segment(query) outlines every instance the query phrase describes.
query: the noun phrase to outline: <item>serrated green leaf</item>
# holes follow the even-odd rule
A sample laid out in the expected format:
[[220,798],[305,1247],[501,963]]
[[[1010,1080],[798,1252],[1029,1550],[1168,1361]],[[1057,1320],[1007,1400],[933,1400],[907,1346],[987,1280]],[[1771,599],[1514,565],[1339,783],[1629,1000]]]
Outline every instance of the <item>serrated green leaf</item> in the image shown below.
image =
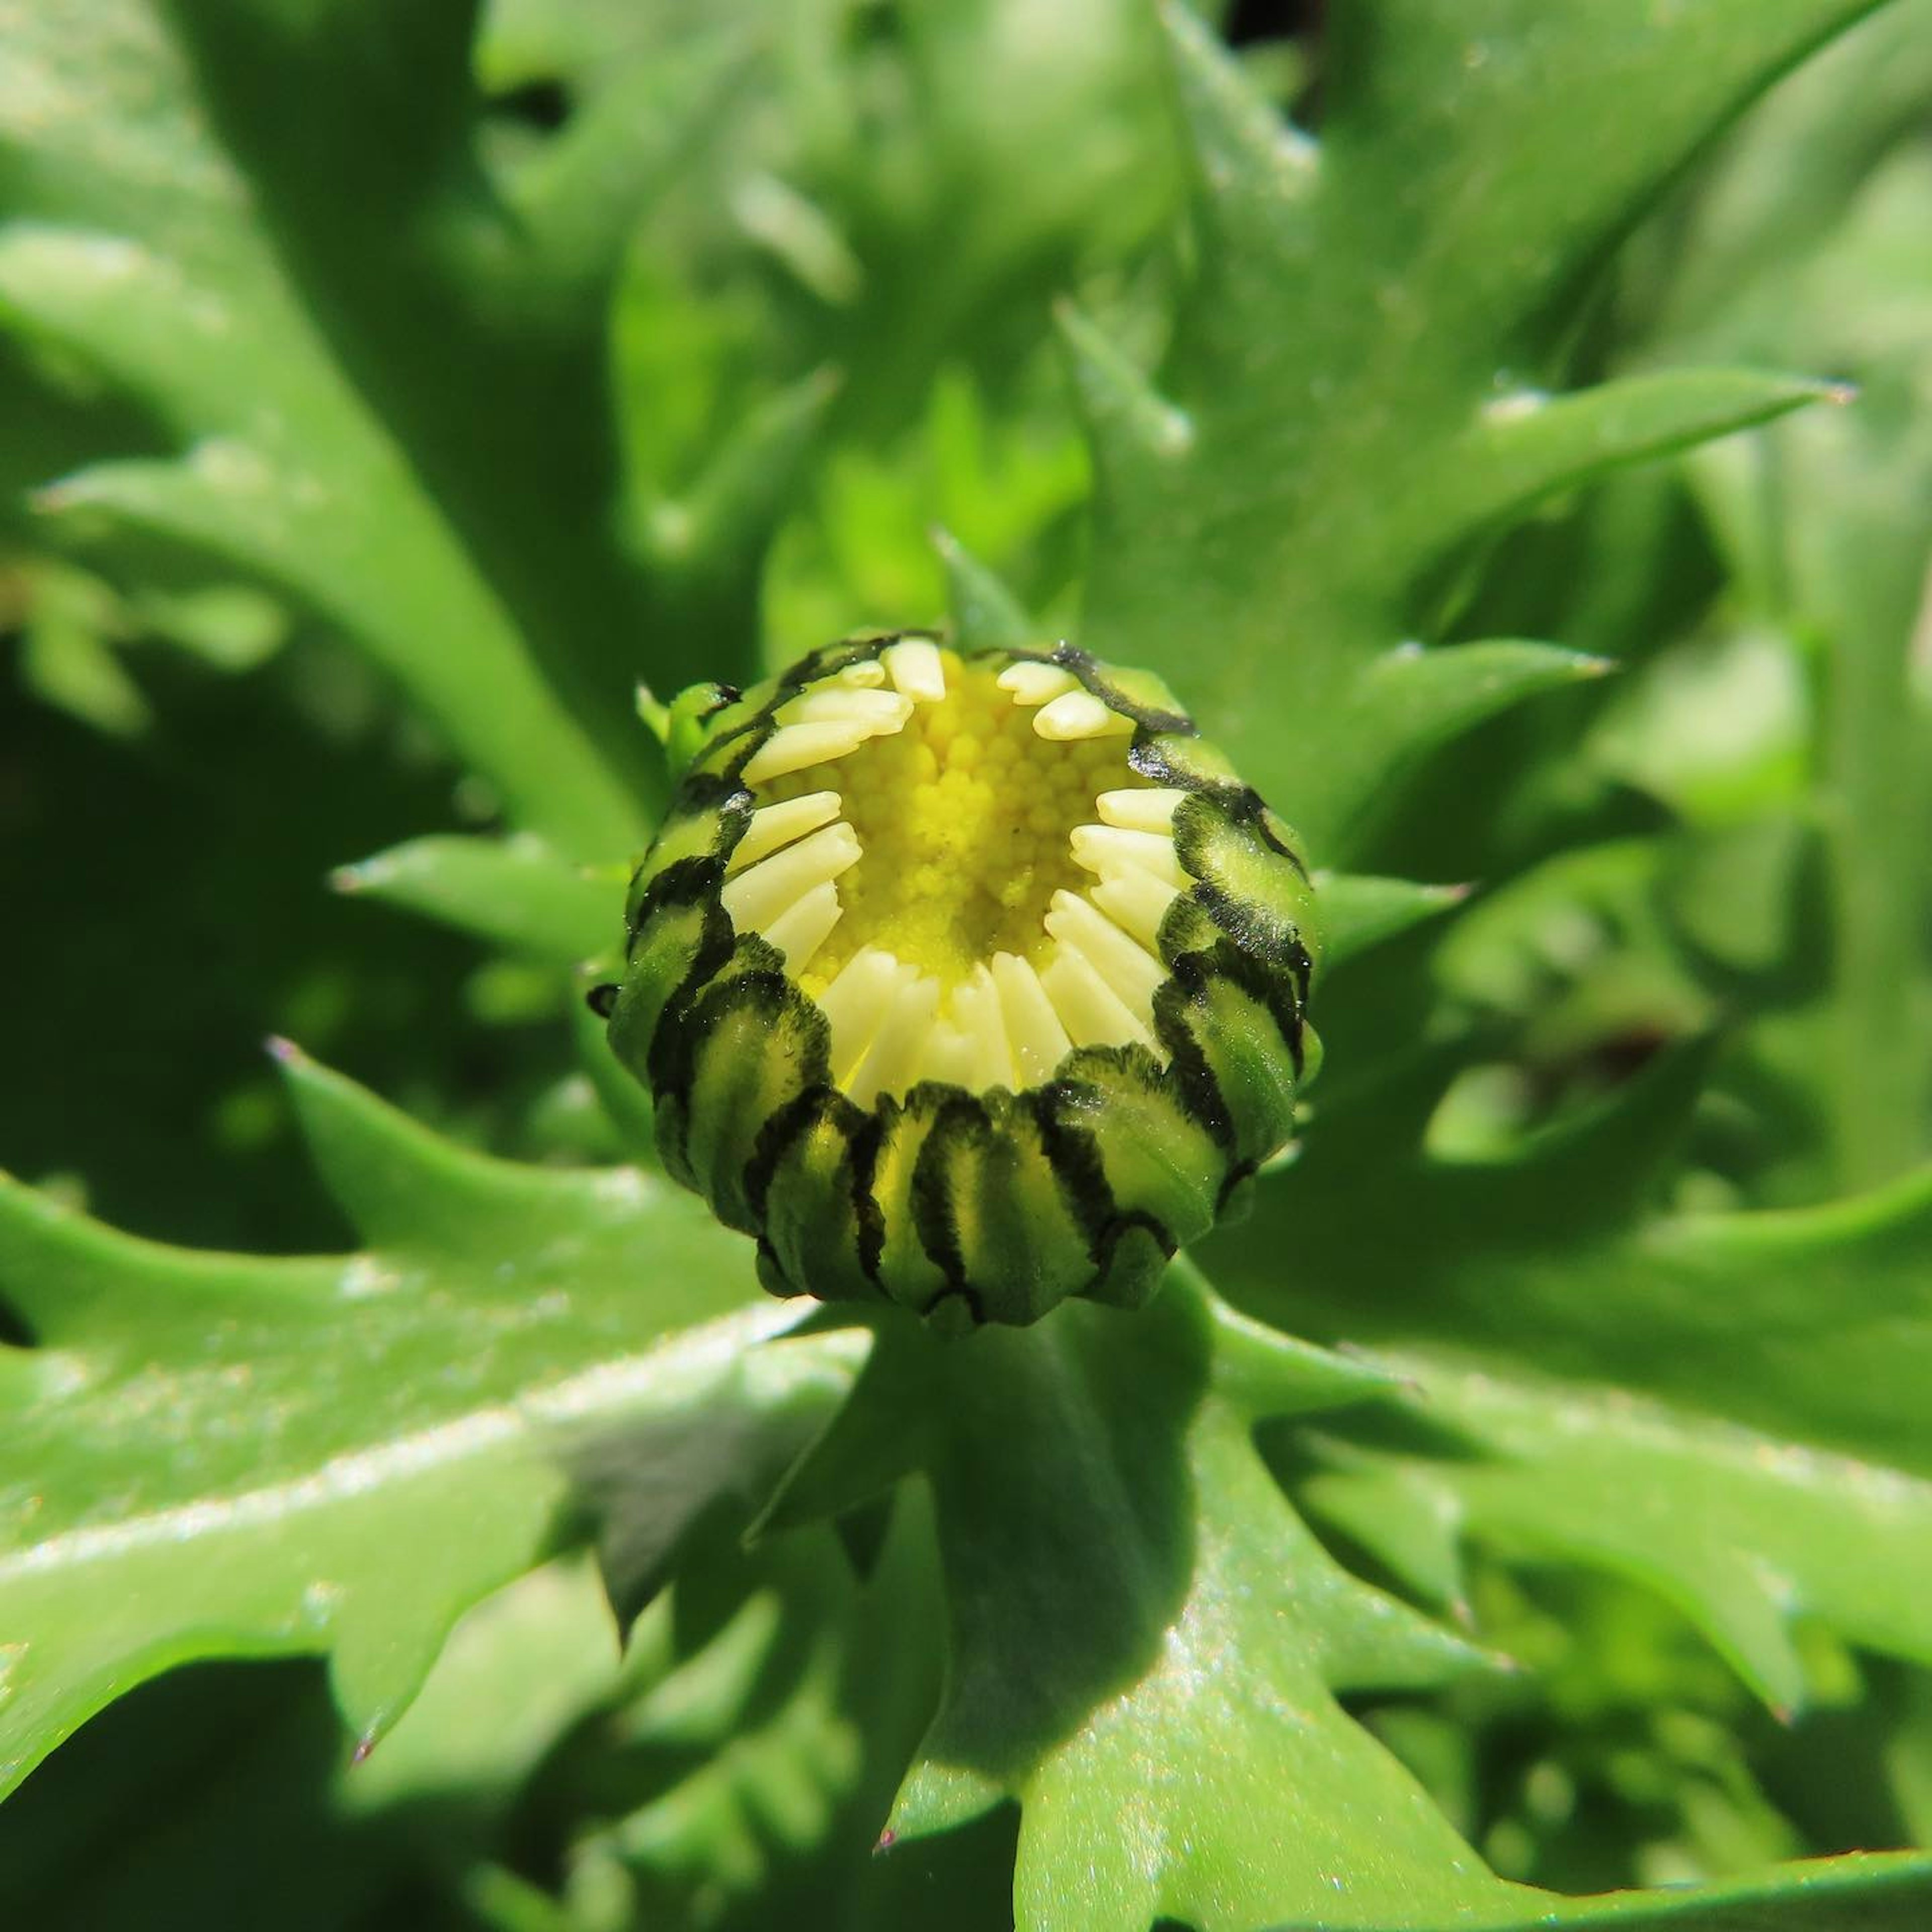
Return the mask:
[[[1191,15],[1168,12],[1180,98],[1195,151],[1199,266],[1159,389],[1088,328],[1073,331],[1077,376],[1096,452],[1096,530],[1086,630],[1094,649],[1159,668],[1256,784],[1309,832],[1322,859],[1342,858],[1364,794],[1335,791],[1335,770],[1305,771],[1305,745],[1369,659],[1431,623],[1443,550],[1488,517],[1598,468],[1756,421],[1816,392],[1771,378],[1673,372],[1517,410],[1508,398],[1551,376],[1549,344],[1584,270],[1712,130],[1816,42],[1868,9],[1870,0],[1787,0],[1769,16],[1714,1],[1659,16],[1595,4],[1554,15],[1513,0],[1441,17],[1406,0],[1378,0],[1334,30],[1318,143],[1282,128]],[[1549,172],[1518,165],[1529,152],[1558,158]]]
[[1786,1215],[1660,1216],[1656,1179],[1702,1084],[1708,1048],[1681,1051],[1597,1109],[1496,1162],[1447,1162],[1382,1145],[1372,1179],[1361,1167],[1355,1129],[1386,1136],[1387,1121],[1343,1106],[1324,1118],[1294,1166],[1270,1181],[1252,1223],[1216,1241],[1256,1305],[1320,1339],[1383,1346],[1416,1384],[1421,1418],[1465,1436],[1440,1463],[1396,1454],[1385,1488],[1343,1460],[1323,1502],[1372,1547],[1386,1507],[1390,1567],[1438,1594],[1454,1586],[1451,1558],[1426,1530],[1449,1509],[1510,1543],[1637,1574],[1689,1614],[1770,1701],[1790,1708],[1804,1695],[1790,1633],[1794,1618],[1811,1614],[1863,1642],[1918,1658],[1932,1656],[1928,1570],[1905,1552],[1932,1549],[1922,1388],[1931,1369],[1932,1175],[1845,1206]]
[[[640,1693],[611,1713],[603,1737],[584,1733],[571,1750],[602,1795],[601,1818],[578,1843],[580,1860],[608,1856],[636,1880],[638,1916],[698,1928],[782,1916],[861,1928],[910,1923],[974,1928],[987,1922],[1006,1886],[1004,1860],[960,1886],[938,1884],[936,1860],[878,1858],[874,1844],[895,1778],[932,1705],[939,1660],[921,1636],[937,1615],[937,1588],[927,1512],[910,1496],[892,1510],[874,1562],[857,1574],[825,1529],[784,1538],[745,1559],[712,1561],[689,1592],[651,1612],[632,1649],[666,1654],[642,1678]],[[688,1601],[706,1605],[694,1620]]]
[[[1932,445],[1919,405],[1931,284],[1917,246],[1930,178],[1924,152],[1909,141],[1886,158],[1904,101],[1923,87],[1926,14],[1915,4],[1891,9],[1780,98],[1773,119],[1738,146],[1688,216],[1693,260],[1664,333],[1707,352],[1798,356],[1844,370],[1861,382],[1858,406],[1806,425],[1789,424],[1748,460],[1733,448],[1704,452],[1690,472],[1741,592],[1761,622],[1816,650],[1820,691],[1808,748],[1827,808],[1820,819],[1832,976],[1807,1024],[1817,1060],[1822,1164],[1838,1191],[1870,1187],[1907,1170],[1924,1155],[1931,1057],[1898,1046],[1922,1027],[1932,993],[1923,935],[1931,902],[1919,855],[1932,814],[1932,702],[1912,657],[1922,612]],[[1765,211],[1792,199],[1782,139],[1801,130],[1821,152],[1820,168],[1774,250]],[[1728,212],[1740,232],[1728,241],[1712,233]]]
[[339,1803],[346,1814],[372,1816],[397,1803],[464,1794],[505,1805],[565,1726],[610,1698],[617,1688],[619,1643],[592,1562],[580,1554],[538,1568],[469,1612],[456,1626],[418,1696],[376,1750],[348,1767],[340,1780]]
[[105,1700],[142,1678],[193,1658],[232,1654],[327,1654],[343,1712],[367,1743],[395,1720],[462,1609],[537,1561],[578,1505],[570,1460],[626,1428],[666,1438],[678,1417],[710,1418],[707,1453],[656,1495],[674,1514],[694,1508],[691,1486],[730,1480],[716,1418],[731,1412],[746,1448],[767,1412],[794,1437],[813,1405],[836,1400],[850,1372],[814,1353],[755,1348],[790,1318],[752,1295],[745,1250],[695,1205],[638,1173],[524,1170],[455,1150],[308,1062],[292,1061],[299,1101],[323,1168],[356,1217],[386,1244],[360,1255],[280,1262],[188,1255],[114,1234],[17,1189],[4,1196],[0,1286],[22,1307],[42,1346],[1,1354],[9,1469],[0,1761],[8,1786]]
[[944,1345],[903,1323],[886,1326],[857,1392],[779,1504],[783,1520],[842,1508],[916,1466],[932,1483],[950,1611],[947,1694],[890,1821],[903,1838],[952,1827],[1010,1795],[1023,1804],[1016,1912],[1027,1927],[1137,1928],[1163,1914],[1210,1928],[1262,1923],[1285,1913],[1342,1909],[1355,1924],[1396,1914],[1398,1900],[1481,1916],[1505,1896],[1403,1774],[1334,1702],[1337,1692],[1431,1683],[1483,1664],[1468,1645],[1350,1579],[1324,1557],[1266,1474],[1249,1436],[1252,1415],[1345,1404],[1382,1386],[1373,1367],[1328,1357],[1243,1320],[1178,1268],[1153,1310],[1126,1323],[1100,1311]]
[[[607,427],[600,340],[617,241],[715,106],[727,61],[709,50],[681,64],[632,62],[537,165],[491,175],[467,70],[469,9],[441,8],[363,22],[338,4],[301,28],[266,4],[164,16],[136,0],[92,0],[51,34],[14,23],[0,119],[14,191],[0,247],[0,304],[16,327],[80,356],[152,412],[179,454],[89,466],[40,498],[47,518],[157,533],[270,580],[334,622],[404,685],[528,824],[578,856],[602,856],[635,836],[655,773],[626,714],[638,637],[652,632],[650,585],[604,536],[625,488]],[[706,541],[737,542],[717,513]]]
[[[1220,1280],[1264,1288],[1264,1312],[1294,1310],[1299,1332],[1388,1346],[1427,1340],[1578,1380],[1623,1385],[1715,1417],[1922,1474],[1932,1470],[1918,1391],[1932,1368],[1927,1255],[1932,1240],[1932,1179],[1923,1174],[1852,1202],[1810,1210],[1716,1216],[1656,1214],[1671,1140],[1688,1122],[1708,1047],[1691,1047],[1667,1058],[1648,1078],[1503,1161],[1445,1162],[1385,1142],[1378,1167],[1364,1168],[1354,1132],[1374,1132],[1374,1108],[1330,1106],[1297,1162],[1262,1188],[1251,1222],[1215,1237],[1208,1252]],[[1389,1226],[1390,1202],[1401,1202],[1400,1230]]]
[[1461,1436],[1458,1454],[1421,1474],[1472,1536],[1532,1558],[1602,1567],[1642,1582],[1691,1618],[1768,1704],[1786,1715],[1808,1702],[1808,1686],[1792,1630],[1800,1618],[1816,1618],[1862,1646],[1932,1661],[1932,1632],[1924,1612],[1926,1569],[1901,1553],[1932,1546],[1932,1484],[1849,1458],[1717,1425],[1613,1391],[1586,1394],[1571,1387],[1411,1362],[1430,1421]]

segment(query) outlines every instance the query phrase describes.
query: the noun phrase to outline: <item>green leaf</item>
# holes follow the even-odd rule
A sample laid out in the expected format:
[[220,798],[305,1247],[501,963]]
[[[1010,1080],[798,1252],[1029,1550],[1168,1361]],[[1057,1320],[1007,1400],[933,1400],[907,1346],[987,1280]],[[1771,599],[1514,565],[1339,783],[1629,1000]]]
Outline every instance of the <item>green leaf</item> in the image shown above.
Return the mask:
[[[1922,1922],[1932,1897],[1932,1866],[1914,1858],[1852,1855],[1787,1868],[1773,1879],[1712,1886],[1674,1898],[1660,1892],[1568,1903],[1554,1914],[1556,1924],[1611,1924],[1628,1932],[1907,1932]],[[1546,1916],[1517,1921],[1524,1928],[1552,1922]]]
[[1768,422],[1812,403],[1847,404],[1852,394],[1842,386],[1741,370],[1714,368],[1672,370],[1624,377],[1572,395],[1556,398],[1525,392],[1498,398],[1487,405],[1477,427],[1450,455],[1459,479],[1454,504],[1437,510],[1455,518],[1442,530],[1442,541],[1452,542],[1522,512],[1552,491],[1586,482],[1610,466],[1668,454]]
[[[1828,1180],[1840,1191],[1869,1187],[1905,1172],[1922,1156],[1932,1086],[1927,1054],[1898,1051],[1932,1002],[1932,973],[1923,940],[1932,899],[1919,857],[1932,814],[1932,700],[1914,661],[1914,637],[1922,627],[1932,442],[1921,407],[1932,284],[1916,243],[1932,179],[1924,153],[1909,142],[1876,166],[1924,89],[1925,11],[1917,4],[1892,8],[1779,98],[1772,118],[1739,144],[1689,212],[1685,283],[1664,316],[1663,338],[1708,352],[1798,356],[1857,377],[1858,404],[1821,421],[1788,425],[1748,459],[1735,448],[1709,451],[1691,471],[1718,542],[1758,622],[1814,650],[1820,689],[1810,745],[1820,794],[1832,980],[1809,1022],[1820,1066],[1820,1113]],[[1804,137],[1819,170],[1794,202],[1787,142]],[[1780,208],[1775,251],[1766,212]]]
[[[338,1702],[365,1748],[396,1720],[460,1611],[540,1559],[582,1506],[574,1470],[614,1457],[623,1431],[678,1474],[653,1492],[651,1533],[668,1535],[765,1446],[767,1424],[787,1443],[844,1388],[849,1373],[836,1346],[757,1346],[784,1330],[791,1317],[752,1294],[747,1250],[690,1202],[637,1172],[524,1170],[457,1149],[290,1053],[284,1060],[321,1167],[371,1246],[356,1255],[280,1261],[185,1253],[116,1234],[14,1186],[0,1198],[0,1284],[40,1345],[0,1352],[0,1404],[16,1458],[5,1496],[6,1698],[0,1704],[0,1781],[10,1786],[74,1726],[132,1683],[190,1658],[225,1654],[326,1654]],[[708,1450],[671,1454],[680,1419],[704,1430]]]
[[542,1566],[477,1605],[457,1624],[418,1695],[376,1750],[344,1771],[338,1801],[346,1814],[370,1816],[395,1804],[461,1795],[494,1810],[507,1805],[561,1730],[613,1696],[620,1668],[616,1633],[592,1564],[581,1555]]
[[1552,14],[1520,0],[1493,0],[1444,16],[1413,0],[1379,0],[1354,10],[1331,33],[1319,142],[1282,126],[1186,11],[1168,12],[1183,112],[1194,149],[1198,266],[1158,389],[1084,325],[1072,329],[1078,383],[1096,452],[1096,524],[1086,630],[1093,649],[1157,668],[1252,781],[1310,836],[1322,859],[1346,859],[1364,790],[1337,788],[1342,758],[1309,773],[1305,755],[1369,661],[1418,631],[1440,632],[1444,561],[1481,524],[1569,481],[1772,416],[1825,390],[1743,374],[1669,372],[1526,406],[1554,377],[1552,345],[1588,270],[1700,142],[1810,46],[1868,9],[1872,0],[1720,0],[1641,16],[1607,0]]
[[[1798,1213],[1691,1216],[1656,1214],[1657,1182],[1702,1084],[1708,1049],[1681,1051],[1596,1109],[1498,1162],[1448,1162],[1390,1139],[1387,1111],[1344,1104],[1328,1112],[1294,1166],[1271,1182],[1250,1225],[1216,1242],[1223,1279],[1242,1282],[1244,1301],[1322,1340],[1365,1345],[1413,1382],[1425,1438],[1366,1477],[1345,1456],[1319,1500],[1372,1547],[1388,1526],[1387,1561],[1439,1601],[1454,1595],[1453,1525],[1542,1553],[1636,1574],[1684,1610],[1772,1702],[1794,1708],[1805,1694],[1790,1634],[1794,1619],[1813,1615],[1863,1644],[1932,1659],[1932,1569],[1909,1553],[1932,1548],[1932,1454],[1922,1394],[1932,1367],[1932,1172],[1865,1200]],[[1380,1137],[1377,1163],[1364,1164],[1357,1134]]]
[[936,530],[932,538],[946,572],[952,626],[959,644],[966,650],[1038,648],[1041,632],[1008,588],[948,532]]
[[859,1574],[824,1528],[788,1538],[734,1562],[715,1556],[692,1595],[706,1606],[696,1620],[675,1599],[632,1636],[633,1653],[663,1644],[670,1662],[616,1714],[604,1756],[582,1752],[608,1814],[579,1844],[580,1859],[607,1857],[636,1878],[639,1916],[679,1924],[707,1925],[784,1916],[856,1926],[985,1924],[1008,1887],[1004,1861],[944,1890],[934,1885],[938,1860],[878,1858],[874,1845],[894,1780],[932,1706],[938,1661],[919,1637],[938,1611],[927,1511],[896,1508],[874,1558]]
[[1323,1555],[1267,1474],[1250,1438],[1252,1416],[1345,1404],[1381,1386],[1373,1371],[1270,1334],[1227,1310],[1184,1268],[1177,1268],[1154,1306],[1131,1321],[1080,1307],[1027,1330],[984,1331],[949,1346],[903,1323],[884,1324],[854,1400],[796,1478],[788,1518],[846,1504],[910,1462],[932,1483],[950,1610],[946,1694],[888,1826],[901,1838],[951,1827],[1010,1795],[1023,1804],[1015,1910],[1027,1927],[1138,1928],[1164,1914],[1211,1928],[1345,1910],[1354,1924],[1418,1907],[1447,1913],[1493,1907],[1502,1893],[1411,1780],[1335,1702],[1338,1692],[1434,1683],[1483,1663],[1466,1644],[1352,1579]]
[[1468,898],[1469,888],[1464,885],[1428,886],[1405,880],[1351,874],[1322,874],[1316,878],[1324,927],[1323,964],[1327,972],[1381,942],[1452,910]]
[[1519,1556],[1602,1568],[1640,1580],[1691,1618],[1766,1702],[1786,1716],[1808,1701],[1808,1684],[1792,1631],[1799,1619],[1814,1618],[1867,1648],[1932,1662],[1932,1626],[1924,1611],[1926,1569],[1897,1555],[1932,1543],[1932,1483],[1634,1399],[1624,1390],[1580,1391],[1573,1386],[1396,1357],[1423,1391],[1420,1412],[1454,1444],[1441,1465],[1404,1462],[1402,1477],[1424,1484],[1468,1535]]
[[1297,788],[1345,812],[1358,838],[1377,825],[1390,804],[1401,798],[1399,780],[1412,762],[1470,727],[1543,692],[1559,691],[1604,676],[1614,668],[1603,658],[1526,640],[1493,640],[1426,650],[1412,643],[1398,646],[1370,661],[1334,694],[1334,724],[1313,739],[1299,758]]
[[515,835],[503,840],[442,834],[418,838],[336,871],[330,881],[339,892],[368,897],[427,916],[500,946],[568,968],[610,950],[618,937],[611,908],[620,905],[626,879],[620,868],[593,868],[571,863],[535,835]]
[[22,20],[10,28],[0,135],[14,192],[0,242],[0,316],[82,362],[142,406],[176,447],[174,456],[93,463],[41,494],[42,513],[64,527],[100,524],[161,536],[268,579],[327,618],[396,677],[529,824],[579,857],[606,856],[635,838],[653,772],[628,712],[635,635],[650,632],[650,584],[602,536],[625,489],[608,432],[600,334],[619,240],[716,104],[719,62],[632,64],[538,166],[490,171],[467,64],[468,8],[446,6],[366,17],[338,0],[302,25],[268,4],[165,14],[131,0],[89,0],[50,32]]

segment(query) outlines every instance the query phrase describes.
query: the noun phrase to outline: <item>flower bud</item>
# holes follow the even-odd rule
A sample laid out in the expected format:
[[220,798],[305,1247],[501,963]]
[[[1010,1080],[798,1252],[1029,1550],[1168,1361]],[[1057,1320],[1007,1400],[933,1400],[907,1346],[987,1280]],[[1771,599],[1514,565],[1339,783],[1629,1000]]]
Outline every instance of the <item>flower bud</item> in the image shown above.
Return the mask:
[[628,968],[609,1011],[613,1048],[652,1093],[662,1160],[729,1225],[757,1237],[761,1280],[776,1294],[895,1300],[946,1325],[1031,1322],[1070,1294],[1136,1306],[1149,1298],[1176,1248],[1204,1234],[1292,1131],[1294,1091],[1315,1044],[1304,1016],[1314,959],[1312,889],[1292,836],[1148,675],[1112,669],[1070,648],[960,656],[928,635],[856,639],[820,651],[746,694],[720,687],[682,712],[689,763],[629,895]]

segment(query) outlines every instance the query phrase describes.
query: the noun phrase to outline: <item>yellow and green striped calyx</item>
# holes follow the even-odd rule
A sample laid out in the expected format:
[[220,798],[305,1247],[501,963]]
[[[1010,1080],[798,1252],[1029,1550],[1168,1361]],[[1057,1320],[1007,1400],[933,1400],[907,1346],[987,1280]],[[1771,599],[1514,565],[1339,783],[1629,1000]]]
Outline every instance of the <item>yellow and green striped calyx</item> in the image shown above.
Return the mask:
[[614,1052],[652,1093],[662,1159],[729,1225],[755,1236],[766,1287],[830,1300],[886,1298],[949,1324],[1031,1322],[1070,1294],[1135,1306],[1148,1299],[1177,1247],[1204,1234],[1292,1130],[1294,1094],[1315,1046],[1304,1013],[1316,956],[1312,889],[1291,833],[1198,734],[1157,679],[1109,668],[1071,648],[960,655],[926,634],[855,638],[816,652],[748,693],[707,686],[671,707],[669,741],[682,772],[668,814],[631,887],[626,972],[608,1007]]

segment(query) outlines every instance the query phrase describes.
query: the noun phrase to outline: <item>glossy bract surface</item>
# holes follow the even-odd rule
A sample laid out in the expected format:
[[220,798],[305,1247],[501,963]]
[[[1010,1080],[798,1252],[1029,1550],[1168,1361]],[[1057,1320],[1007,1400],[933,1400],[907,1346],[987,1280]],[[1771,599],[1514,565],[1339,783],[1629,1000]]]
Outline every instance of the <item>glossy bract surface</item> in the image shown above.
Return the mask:
[[776,1294],[893,1300],[946,1323],[1030,1322],[1071,1294],[1137,1306],[1150,1295],[1175,1249],[1205,1232],[1292,1130],[1294,1096],[1312,1042],[1304,1016],[1315,958],[1309,878],[1288,830],[1204,741],[1158,680],[1106,667],[1071,649],[961,655],[914,633],[856,639],[820,651],[753,692],[688,694],[673,710],[673,754],[688,761],[665,824],[632,883],[627,970],[610,1016],[613,1048],[651,1090],[665,1166],[759,1244],[761,1278]]

